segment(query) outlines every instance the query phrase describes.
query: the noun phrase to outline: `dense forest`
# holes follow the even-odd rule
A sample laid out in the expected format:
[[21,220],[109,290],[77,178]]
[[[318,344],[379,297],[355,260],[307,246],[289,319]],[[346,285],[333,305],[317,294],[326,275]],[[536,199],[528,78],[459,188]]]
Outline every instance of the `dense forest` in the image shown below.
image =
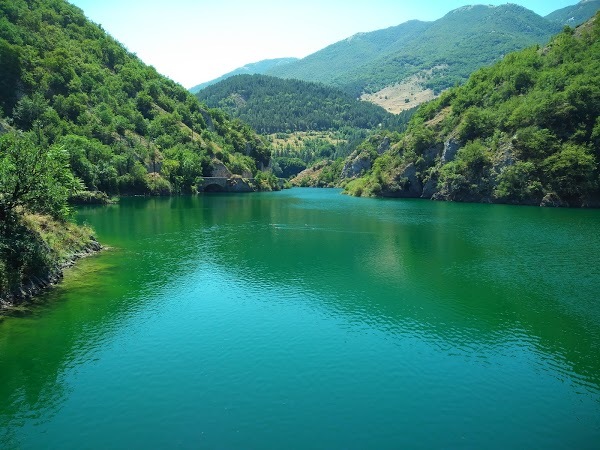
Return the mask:
[[98,26],[87,21],[81,10],[63,1],[44,0],[26,1],[2,0],[0,4],[0,59],[3,69],[0,75],[0,108],[13,128],[40,134],[40,145],[60,146],[68,152],[72,169],[89,190],[98,190],[111,194],[123,193],[190,192],[198,178],[210,173],[212,159],[220,159],[235,172],[241,167],[253,172],[269,163],[269,149],[251,128],[237,120],[229,120],[222,112],[207,109],[191,94],[179,85],[157,73],[155,69],[144,64]]
[[600,194],[598,163],[600,155],[600,15],[576,29],[567,27],[544,47],[535,46],[506,56],[501,62],[475,72],[465,85],[448,90],[438,99],[422,106],[412,118],[406,133],[381,135],[380,140],[388,139],[390,148],[381,154],[377,151],[378,142],[366,143],[348,160],[347,165],[364,158],[366,174],[347,183],[346,191],[354,195],[368,195],[430,198],[459,201],[476,201],[574,206],[598,205]]
[[349,127],[365,129],[372,129],[384,123],[389,127],[398,119],[380,107],[357,99],[339,90],[321,84],[254,74],[256,75],[236,75],[204,89],[197,93],[198,98],[211,107],[217,107],[249,124],[260,133],[275,133],[280,132],[337,130],[343,127]]

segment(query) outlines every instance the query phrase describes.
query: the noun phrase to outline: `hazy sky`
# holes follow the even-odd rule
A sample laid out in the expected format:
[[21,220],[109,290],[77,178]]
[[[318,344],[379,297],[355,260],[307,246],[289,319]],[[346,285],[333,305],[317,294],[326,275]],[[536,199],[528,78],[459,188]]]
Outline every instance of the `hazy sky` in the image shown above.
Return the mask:
[[[205,81],[213,79],[245,64],[278,57],[303,57],[358,32],[371,31],[397,25],[412,19],[428,21],[438,19],[452,9],[472,3],[467,0],[228,0],[125,0],[68,0],[82,9],[88,18],[97,23],[146,63],[152,65],[160,72],[188,88]],[[544,16],[557,9],[577,3],[577,0],[516,0],[511,3],[518,3]],[[507,1],[487,1],[481,3],[499,5]]]

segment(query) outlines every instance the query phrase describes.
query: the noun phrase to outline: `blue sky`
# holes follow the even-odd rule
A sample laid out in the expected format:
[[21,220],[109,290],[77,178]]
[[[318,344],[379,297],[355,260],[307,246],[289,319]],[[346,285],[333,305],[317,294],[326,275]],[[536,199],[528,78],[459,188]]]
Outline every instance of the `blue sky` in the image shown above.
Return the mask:
[[[148,64],[152,65],[160,72],[188,88],[199,83],[210,80],[245,64],[265,59],[290,56],[303,57],[358,32],[366,32],[397,25],[412,19],[429,21],[438,19],[451,10],[472,3],[467,0],[344,0],[181,0],[160,1],[151,0],[68,0],[81,8],[89,19],[99,24],[114,37]],[[544,16],[557,9],[577,3],[577,0],[519,0],[513,1]],[[507,1],[488,1],[480,3],[499,5]]]

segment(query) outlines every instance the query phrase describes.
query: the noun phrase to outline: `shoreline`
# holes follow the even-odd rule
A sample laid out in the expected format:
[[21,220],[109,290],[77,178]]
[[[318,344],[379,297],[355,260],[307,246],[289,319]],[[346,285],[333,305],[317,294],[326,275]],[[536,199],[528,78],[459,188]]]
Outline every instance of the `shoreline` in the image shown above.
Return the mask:
[[57,268],[44,275],[39,276],[34,276],[24,281],[20,286],[0,297],[0,313],[10,310],[12,308],[19,307],[29,302],[34,298],[46,292],[54,286],[62,281],[64,274],[64,270],[72,266],[80,259],[94,255],[105,249],[94,237],[90,237],[90,241],[83,246],[77,249],[65,259],[59,263]]

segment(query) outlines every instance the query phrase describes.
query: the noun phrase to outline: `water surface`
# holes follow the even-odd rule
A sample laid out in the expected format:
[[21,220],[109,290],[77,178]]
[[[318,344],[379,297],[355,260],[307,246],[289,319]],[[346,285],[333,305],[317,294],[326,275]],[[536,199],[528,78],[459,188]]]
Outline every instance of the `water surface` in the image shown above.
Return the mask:
[[64,282],[31,308],[0,321],[0,448],[599,448],[600,428],[600,211],[442,203],[428,201],[356,199],[340,195],[338,190],[294,189],[273,193],[122,200],[118,206],[81,208],[77,219],[93,226],[109,251],[82,261],[66,273]]

